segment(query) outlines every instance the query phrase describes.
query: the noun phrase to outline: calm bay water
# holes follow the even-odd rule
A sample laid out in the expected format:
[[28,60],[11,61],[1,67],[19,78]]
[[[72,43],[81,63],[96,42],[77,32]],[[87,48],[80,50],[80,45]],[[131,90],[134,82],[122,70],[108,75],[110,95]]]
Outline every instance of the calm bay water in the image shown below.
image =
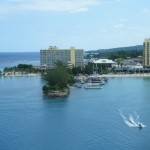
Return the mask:
[[[43,82],[40,77],[0,77],[0,92],[1,90],[0,99],[0,149],[5,150],[101,150],[109,150],[107,149],[116,150],[120,149],[123,150],[150,150],[149,140],[150,142],[150,116],[149,118],[150,110],[150,78],[110,78],[108,83],[102,88],[104,89],[91,90],[72,88],[70,94],[67,98],[58,98],[52,99],[43,97],[41,89],[43,84]],[[124,114],[129,115],[130,113],[137,112],[140,116],[140,120],[148,126],[140,130],[137,128],[129,128],[123,121],[119,114],[120,109]]]
[[[107,84],[103,86],[103,89],[91,90],[71,88],[70,95],[66,98],[45,98],[42,93],[43,80],[39,77],[0,77],[0,150],[150,150],[149,140],[150,142],[150,116],[149,118],[150,110],[150,78],[110,78]],[[36,55],[27,54],[25,55],[0,55],[0,59],[1,69],[5,66],[12,66],[24,61],[30,64],[33,60],[33,63],[39,62],[38,54]],[[148,126],[140,130],[137,128],[131,128],[126,125],[120,115],[120,111],[127,117],[131,114],[138,113],[141,121]],[[26,56],[30,55],[30,57]]]

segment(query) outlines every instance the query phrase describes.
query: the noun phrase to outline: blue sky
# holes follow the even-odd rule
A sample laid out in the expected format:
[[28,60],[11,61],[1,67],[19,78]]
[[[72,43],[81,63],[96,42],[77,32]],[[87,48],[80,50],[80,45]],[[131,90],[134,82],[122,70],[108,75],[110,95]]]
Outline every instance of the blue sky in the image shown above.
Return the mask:
[[150,37],[150,0],[0,0],[0,52],[26,52],[37,52],[41,49],[47,48],[52,45],[61,48],[68,48],[74,46],[77,48],[82,48],[85,50],[93,50],[107,48],[111,48],[129,46],[143,44],[143,40]]

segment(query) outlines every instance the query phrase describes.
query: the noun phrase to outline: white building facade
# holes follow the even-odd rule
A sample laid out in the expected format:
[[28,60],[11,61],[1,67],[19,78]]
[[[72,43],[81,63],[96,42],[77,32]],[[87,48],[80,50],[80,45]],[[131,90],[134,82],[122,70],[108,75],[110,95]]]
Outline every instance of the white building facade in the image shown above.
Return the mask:
[[47,49],[41,49],[40,52],[40,62],[41,66],[45,65],[49,68],[51,69],[55,67],[55,62],[60,61],[66,64],[70,64],[76,67],[83,66],[84,54],[84,50],[82,49],[76,49],[73,47],[72,47],[69,49],[57,49],[59,48],[55,46],[51,46]]

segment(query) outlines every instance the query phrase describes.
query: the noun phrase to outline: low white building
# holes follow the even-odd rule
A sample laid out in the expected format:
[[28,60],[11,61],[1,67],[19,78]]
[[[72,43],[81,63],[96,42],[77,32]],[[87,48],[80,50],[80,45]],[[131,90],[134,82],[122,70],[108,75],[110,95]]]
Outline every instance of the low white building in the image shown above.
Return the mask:
[[131,69],[142,69],[143,67],[144,66],[140,63],[132,61],[125,61],[122,63],[122,67],[127,67]]
[[113,61],[108,59],[99,59],[93,62],[96,64],[115,64],[117,63]]

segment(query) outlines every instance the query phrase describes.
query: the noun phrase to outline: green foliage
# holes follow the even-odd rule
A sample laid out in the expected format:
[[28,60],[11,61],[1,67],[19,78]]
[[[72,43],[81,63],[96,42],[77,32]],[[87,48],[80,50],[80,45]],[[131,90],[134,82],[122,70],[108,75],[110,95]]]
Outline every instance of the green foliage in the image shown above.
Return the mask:
[[67,68],[68,75],[69,73],[70,75],[73,74],[72,69],[71,68]]
[[71,75],[69,75],[68,83],[69,85],[73,85],[75,82],[75,80],[73,76]]
[[55,85],[51,86],[47,84],[48,85],[44,85],[42,89],[45,94],[49,92],[50,91],[56,90],[55,91],[62,89],[57,85]]
[[85,65],[84,67],[76,67],[72,68],[72,71],[73,75],[84,74],[90,75],[94,73],[92,72],[103,73],[108,73],[109,72],[108,67],[111,65],[105,64],[97,64],[97,67],[96,64],[90,63],[87,64],[89,65]]
[[74,67],[72,68],[72,72],[75,76],[76,75],[78,74],[83,72],[82,71],[81,67]]
[[7,68],[9,67],[4,68],[4,72],[21,72],[32,73],[36,73],[41,71],[38,69],[34,69],[32,65],[24,64],[20,64],[17,66],[11,67]]
[[112,59],[113,59],[113,60],[117,58],[121,58],[126,59],[127,57],[136,58],[139,56],[142,56],[143,55],[143,51],[142,50],[140,51],[134,50],[132,51],[120,51],[111,53],[111,55],[107,58]]
[[69,84],[73,83],[74,79],[67,71],[67,69],[63,63],[59,62],[56,63],[56,68],[49,70],[48,71],[43,77],[47,82],[47,85],[43,86],[43,91],[46,92],[50,90],[59,90],[65,88],[67,88],[68,84]]
[[4,68],[4,72],[8,72],[13,71],[13,68],[11,66],[10,68],[6,67]]
[[48,83],[49,85],[54,86],[54,85],[58,85],[63,88],[64,87],[66,87],[68,82],[68,74],[66,70],[66,69],[59,67],[55,68],[57,69],[50,70],[48,71],[44,78]]
[[47,93],[49,90],[49,86],[48,85],[44,85],[42,89],[44,93]]
[[[143,56],[143,50],[123,50],[119,51],[103,51],[101,52],[100,50],[98,54],[92,54],[93,56],[91,57],[98,58],[106,58],[114,60],[118,58],[126,59],[127,57],[136,58],[139,56]],[[90,54],[85,57],[86,58],[88,59],[91,58],[90,55]]]
[[84,68],[84,74],[89,74],[87,75],[93,74],[93,66],[89,64],[90,65],[86,65]]
[[72,68],[72,73],[73,75],[84,74],[88,74],[89,75],[93,73],[93,65],[94,64],[90,63],[89,64],[83,67],[76,67]]
[[19,69],[33,69],[33,66],[32,65],[24,64],[20,64],[16,67]]

